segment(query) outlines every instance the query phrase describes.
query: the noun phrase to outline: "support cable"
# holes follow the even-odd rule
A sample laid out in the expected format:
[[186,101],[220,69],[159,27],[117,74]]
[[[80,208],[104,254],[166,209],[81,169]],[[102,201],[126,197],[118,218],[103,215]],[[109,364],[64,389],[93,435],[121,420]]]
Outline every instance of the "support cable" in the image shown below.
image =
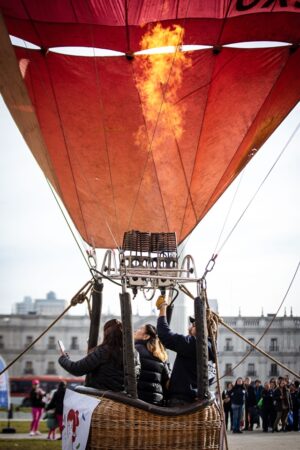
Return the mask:
[[86,257],[73,230],[72,229],[68,219],[65,213],[64,212],[62,207],[58,200],[53,187],[47,177],[45,176],[47,183],[54,198],[60,210],[61,214],[62,214],[71,233],[80,252],[84,259],[90,271],[91,267],[91,265],[89,261]]
[[[272,318],[272,319],[256,343],[256,345],[258,345],[271,327],[284,303],[291,288],[296,276],[300,266],[300,261],[299,261],[295,271],[292,278],[290,282],[287,290],[275,314]],[[254,349],[250,348],[243,357],[232,369],[232,371],[233,371],[243,363],[247,357],[251,354]],[[227,375],[223,375],[220,379],[224,378]]]
[[204,283],[205,278],[202,278],[200,282],[201,290],[201,297],[205,303],[204,307],[206,308],[206,320],[208,336],[211,342],[212,346],[212,352],[215,358],[216,371],[217,383],[217,389],[219,398],[220,406],[219,410],[220,410],[221,419],[223,430],[223,434],[220,436],[224,436],[226,450],[228,450],[228,445],[227,432],[225,424],[225,419],[224,410],[221,406],[221,387],[219,381],[219,372],[220,374],[216,342],[217,340],[218,328],[218,324],[211,313],[210,307],[209,306],[206,287],[206,283]]
[[227,324],[223,319],[216,314],[216,313],[212,312],[218,322],[226,328],[245,342],[263,355],[272,361],[291,374],[298,379],[300,379],[300,374],[295,372],[279,361],[260,348],[255,344],[250,341],[244,337],[234,329]]
[[68,312],[71,307],[75,306],[79,303],[80,304],[87,300],[87,296],[93,285],[93,280],[90,280],[74,295],[70,301],[70,303],[66,309],[37,337],[30,345],[26,348],[12,361],[0,372],[0,377],[4,373],[16,362],[36,344],[55,324]]
[[[218,314],[210,310],[207,300],[208,314],[209,320],[213,320],[216,324],[219,323],[225,327],[230,331],[239,337],[255,350],[256,350],[281,367],[296,377],[300,379],[300,374],[298,374],[273,357],[253,343],[244,337],[234,329],[227,324]],[[297,273],[300,265],[300,262],[299,262],[285,296],[282,302],[284,301],[289,291]],[[184,286],[179,285],[179,288],[191,298],[195,300],[195,298],[188,289]],[[206,279],[202,278],[200,281]],[[278,314],[279,308],[276,314]]]
[[227,242],[238,225],[248,209],[256,197],[258,193],[264,184],[276,165],[280,159],[290,143],[299,130],[300,126],[300,122],[298,124],[291,135],[281,151],[277,157],[275,161],[271,167],[255,192],[246,206],[246,207],[225,239],[219,249],[217,253],[219,254]]

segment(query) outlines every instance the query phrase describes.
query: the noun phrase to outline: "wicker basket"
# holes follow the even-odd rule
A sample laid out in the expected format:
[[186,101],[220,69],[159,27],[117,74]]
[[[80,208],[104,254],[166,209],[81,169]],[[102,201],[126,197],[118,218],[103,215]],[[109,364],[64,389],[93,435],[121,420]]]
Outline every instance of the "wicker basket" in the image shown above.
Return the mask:
[[92,450],[154,450],[158,449],[183,450],[198,450],[219,449],[221,421],[220,412],[215,404],[203,407],[195,412],[186,415],[168,416],[153,413],[107,398],[103,398],[94,411],[92,418],[89,441],[87,449]]

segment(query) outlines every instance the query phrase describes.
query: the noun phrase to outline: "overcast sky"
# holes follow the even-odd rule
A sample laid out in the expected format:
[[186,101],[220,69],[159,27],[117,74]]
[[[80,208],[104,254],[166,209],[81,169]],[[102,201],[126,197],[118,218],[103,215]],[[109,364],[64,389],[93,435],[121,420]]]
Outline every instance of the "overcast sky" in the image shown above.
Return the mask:
[[[23,297],[44,298],[48,291],[54,290],[59,298],[69,299],[90,277],[87,267],[61,214],[42,173],[27,147],[1,99],[0,104],[1,165],[0,192],[1,211],[0,232],[0,247],[1,269],[0,284],[1,294],[0,313],[9,315],[15,302],[22,301]],[[218,256],[214,269],[207,277],[209,298],[218,299],[220,313],[225,316],[238,314],[240,307],[242,315],[260,315],[263,307],[264,314],[276,312],[299,262],[300,248],[300,179],[299,175],[300,161],[300,133],[297,133],[239,224]],[[224,240],[300,121],[300,104],[295,109],[248,165],[244,172],[220,245]],[[196,261],[198,275],[202,275],[206,265],[213,253],[237,185],[236,181],[199,225],[188,240],[184,251],[192,254]],[[288,315],[292,306],[294,314],[300,316],[300,274],[299,272],[285,303]],[[105,308],[118,312],[118,297],[107,285]],[[150,311],[151,306],[140,297],[135,302],[143,313]],[[77,307],[77,312],[83,312],[84,308]]]

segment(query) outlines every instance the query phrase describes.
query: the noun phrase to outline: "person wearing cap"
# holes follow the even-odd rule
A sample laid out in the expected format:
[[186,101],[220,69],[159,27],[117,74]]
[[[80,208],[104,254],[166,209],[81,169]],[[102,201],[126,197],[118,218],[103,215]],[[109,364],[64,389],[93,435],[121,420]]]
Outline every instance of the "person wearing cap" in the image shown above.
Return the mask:
[[[187,336],[181,334],[173,333],[170,328],[166,319],[167,303],[162,295],[157,301],[156,305],[159,310],[159,315],[157,323],[157,330],[158,336],[166,348],[177,353],[170,380],[169,389],[170,406],[178,406],[195,401],[197,396],[197,375],[196,352],[196,334],[195,319],[190,316],[190,325]],[[208,342],[209,361],[214,360],[210,342]],[[213,378],[209,376],[211,384]]]
[[32,436],[37,435],[41,435],[41,434],[38,429],[40,420],[42,415],[43,409],[45,405],[43,401],[43,397],[45,396],[45,392],[40,388],[40,384],[38,379],[36,379],[32,381],[32,388],[30,394],[30,399],[32,410],[32,419],[30,431],[29,435]]

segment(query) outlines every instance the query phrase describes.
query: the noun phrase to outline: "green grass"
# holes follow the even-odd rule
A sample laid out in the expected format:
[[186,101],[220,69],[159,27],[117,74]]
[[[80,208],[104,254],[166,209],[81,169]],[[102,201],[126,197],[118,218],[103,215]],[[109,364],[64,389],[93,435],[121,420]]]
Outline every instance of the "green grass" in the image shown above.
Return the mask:
[[[16,421],[12,420],[10,423],[10,427],[16,429],[16,433],[29,433],[31,421],[26,420],[22,421]],[[45,421],[41,421],[39,425],[39,431],[43,433],[47,433],[48,429]],[[7,421],[1,419],[0,424],[0,430],[1,432],[3,428],[7,427]],[[0,446],[1,450],[2,450],[2,440],[0,440]]]
[[0,439],[0,446],[1,450],[11,450],[15,449],[20,450],[61,450],[61,441],[49,441],[40,439],[35,441],[31,439],[20,439],[16,440],[4,439]]

